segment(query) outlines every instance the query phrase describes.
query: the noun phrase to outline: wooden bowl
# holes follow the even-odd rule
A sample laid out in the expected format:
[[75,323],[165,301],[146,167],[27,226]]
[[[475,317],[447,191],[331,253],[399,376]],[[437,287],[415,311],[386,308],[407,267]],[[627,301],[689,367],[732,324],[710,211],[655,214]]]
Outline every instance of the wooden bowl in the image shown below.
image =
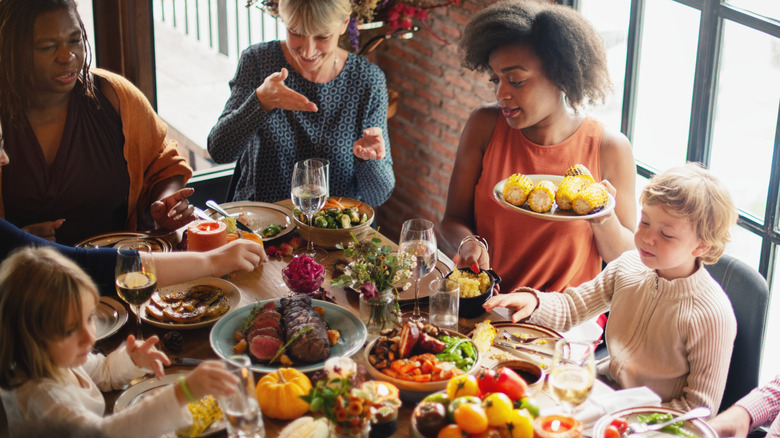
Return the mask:
[[348,206],[353,205],[357,205],[360,214],[366,213],[368,217],[367,221],[361,224],[345,229],[331,229],[311,227],[306,223],[302,221],[298,215],[293,214],[294,223],[298,226],[300,237],[307,241],[311,239],[315,245],[328,249],[336,249],[336,245],[340,243],[344,245],[348,244],[352,239],[351,233],[361,240],[368,234],[371,229],[371,225],[374,219],[374,211],[371,206],[361,201],[350,198],[339,198],[343,204]]

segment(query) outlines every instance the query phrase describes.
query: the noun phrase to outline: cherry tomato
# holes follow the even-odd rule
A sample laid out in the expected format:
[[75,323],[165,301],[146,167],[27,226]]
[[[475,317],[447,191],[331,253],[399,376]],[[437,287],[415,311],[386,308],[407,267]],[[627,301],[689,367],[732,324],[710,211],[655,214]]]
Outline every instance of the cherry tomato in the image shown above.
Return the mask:
[[619,438],[621,437],[621,433],[619,432],[618,428],[613,425],[609,425],[605,430],[604,434],[604,438]]
[[527,392],[528,386],[524,379],[513,370],[507,367],[501,367],[496,371],[495,386],[496,391],[505,393],[513,400],[519,400],[523,398]]
[[498,392],[496,389],[496,377],[497,379],[496,371],[492,369],[481,369],[477,374],[477,382],[482,394],[488,394]]
[[535,418],[539,416],[540,409],[538,404],[536,400],[528,397],[525,397],[520,400],[519,407],[521,409],[525,409]]
[[476,377],[469,374],[464,374],[451,378],[447,384],[446,391],[448,398],[454,401],[456,398],[464,396],[472,396],[479,397],[481,394]]
[[445,407],[449,404],[450,400],[448,396],[445,392],[437,392],[427,396],[422,400],[425,401],[430,401],[440,403],[444,405]]
[[450,421],[454,421],[454,412],[460,405],[465,404],[477,404],[481,405],[481,401],[478,397],[470,396],[464,396],[455,399],[448,405],[447,409],[448,413],[448,417]]
[[466,437],[469,435],[460,428],[460,427],[455,424],[449,424],[441,429],[438,434],[436,438],[461,438]]
[[628,427],[628,423],[625,419],[621,418],[615,418],[610,424],[610,426],[614,426],[621,434],[625,432],[626,431]]
[[506,395],[502,393],[493,393],[488,395],[483,399],[482,404],[488,419],[488,424],[491,426],[504,426],[513,410],[513,404],[510,398]]
[[488,418],[481,404],[463,403],[454,410],[454,418],[457,425],[463,430],[471,434],[478,434],[484,432],[488,427]]
[[506,424],[506,428],[509,438],[532,438],[534,434],[533,427],[533,418],[527,410],[523,409],[514,409],[510,415],[509,419]]

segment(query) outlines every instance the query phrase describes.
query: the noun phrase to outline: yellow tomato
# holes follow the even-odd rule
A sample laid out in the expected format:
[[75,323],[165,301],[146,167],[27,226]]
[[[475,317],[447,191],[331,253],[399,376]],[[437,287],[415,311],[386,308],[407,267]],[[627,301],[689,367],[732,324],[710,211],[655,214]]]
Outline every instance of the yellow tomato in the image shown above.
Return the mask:
[[461,438],[466,437],[469,435],[460,428],[460,427],[454,424],[449,424],[441,429],[438,434],[436,438]]
[[469,374],[463,374],[449,379],[446,389],[447,394],[450,400],[453,400],[462,396],[472,396],[479,397],[481,394],[476,377]]
[[502,429],[502,436],[505,438],[532,438],[534,434],[533,429],[533,418],[529,412],[525,409],[514,409],[510,415],[506,423],[506,427]]
[[513,410],[513,402],[506,394],[500,393],[491,393],[484,398],[482,402],[482,406],[484,409],[490,426],[504,426],[508,421]]
[[464,403],[456,408],[454,412],[454,418],[457,425],[464,431],[470,434],[479,434],[488,429],[488,419],[484,410],[480,404]]

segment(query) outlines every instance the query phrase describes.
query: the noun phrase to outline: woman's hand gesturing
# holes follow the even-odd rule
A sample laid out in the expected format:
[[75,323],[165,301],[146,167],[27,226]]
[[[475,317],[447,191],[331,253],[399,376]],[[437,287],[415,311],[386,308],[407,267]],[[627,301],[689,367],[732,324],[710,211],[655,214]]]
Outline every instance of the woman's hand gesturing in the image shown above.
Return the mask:
[[363,130],[363,134],[364,136],[356,141],[353,145],[353,153],[358,159],[365,160],[375,159],[380,160],[384,158],[385,154],[385,143],[382,131],[382,129],[377,127],[374,127]]
[[282,68],[280,72],[272,74],[265,79],[262,85],[255,90],[255,94],[258,99],[263,110],[268,112],[276,108],[299,111],[309,111],[314,112],[318,111],[317,105],[301,94],[287,87],[284,83],[288,76],[288,69]]

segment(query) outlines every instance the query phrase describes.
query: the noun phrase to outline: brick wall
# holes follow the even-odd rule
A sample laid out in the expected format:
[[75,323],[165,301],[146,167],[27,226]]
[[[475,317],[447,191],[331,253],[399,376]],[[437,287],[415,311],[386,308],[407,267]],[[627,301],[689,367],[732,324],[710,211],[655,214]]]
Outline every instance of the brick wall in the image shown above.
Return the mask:
[[396,185],[393,196],[377,210],[377,222],[384,234],[397,241],[402,223],[409,218],[424,217],[438,224],[445,211],[448,187],[461,132],[472,109],[481,104],[496,102],[486,74],[477,74],[461,67],[458,46],[462,30],[472,14],[494,1],[487,0],[461,0],[459,5],[432,10],[427,21],[432,31],[449,43],[445,44],[424,27],[409,40],[390,40],[379,47],[372,58],[385,72],[389,86],[401,92],[396,115],[389,120],[389,132],[396,178]]

